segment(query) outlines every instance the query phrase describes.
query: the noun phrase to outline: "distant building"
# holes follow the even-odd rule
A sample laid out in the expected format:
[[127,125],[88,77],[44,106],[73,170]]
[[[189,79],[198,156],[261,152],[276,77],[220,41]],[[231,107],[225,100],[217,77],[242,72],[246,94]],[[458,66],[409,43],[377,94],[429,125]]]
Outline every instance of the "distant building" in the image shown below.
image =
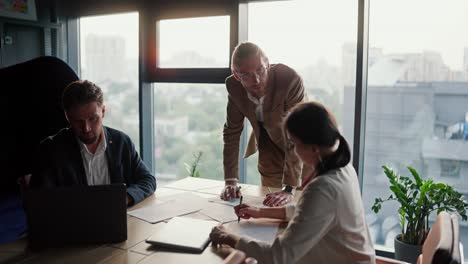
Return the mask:
[[[411,176],[405,166],[412,166],[420,172],[422,177],[428,177],[454,186],[468,198],[468,139],[466,135],[465,124],[468,101],[468,83],[431,82],[433,83],[399,83],[392,86],[368,86],[367,93],[366,126],[364,148],[364,165],[363,200],[366,211],[372,215],[370,209],[376,197],[385,197],[390,194],[388,186],[388,180],[382,171],[382,165],[388,165],[406,176]],[[393,232],[399,230],[398,226],[384,229],[384,222],[391,218],[397,208],[395,204],[382,208],[379,219],[375,221],[373,235],[376,242],[392,246],[394,236]],[[353,120],[344,118],[343,129],[345,136],[352,144]],[[344,89],[344,98],[354,98],[354,89]],[[344,100],[344,109],[354,109],[354,101]],[[465,242],[468,238],[468,227],[463,227],[462,237]]]
[[125,81],[127,79],[126,74],[127,70],[125,48],[125,42],[124,38],[117,36],[100,36],[92,34],[86,36],[85,43],[85,61],[84,76],[88,79],[96,83],[99,83],[106,80],[111,80],[115,82]]
[[[402,172],[406,171],[406,166],[411,165],[423,173],[435,178],[444,177],[443,182],[453,183],[468,193],[468,142],[465,138],[466,133],[465,126],[468,101],[468,83],[433,82],[431,83],[398,83],[393,86],[369,86],[367,92],[366,127],[365,155],[364,172],[367,184],[387,184],[381,168],[385,164],[391,165]],[[343,125],[345,136],[352,142],[350,134],[354,124],[346,121]],[[458,166],[456,174],[445,173],[447,165]],[[345,89],[345,98],[354,98],[354,89]],[[349,100],[344,102],[345,110],[354,107]],[[461,130],[458,137],[454,130],[458,125]],[[444,178],[450,174],[450,178]]]
[[[342,68],[343,82],[345,86],[349,86],[351,87],[355,85],[356,75],[356,59],[357,43],[345,43],[342,48]],[[368,54],[368,64],[370,68],[377,60],[384,56],[381,48],[374,48],[370,47]]]
[[[424,51],[420,53],[398,53],[384,54],[382,48],[369,48],[368,59],[368,85],[390,85],[397,81],[402,82],[439,82],[443,81],[458,82],[468,82],[468,48],[465,49],[464,66],[464,70],[460,71],[451,70],[444,62],[440,53],[433,51]],[[348,43],[342,46],[342,60],[343,82],[345,86],[352,87],[355,85],[356,53],[356,45]]]
[[[399,232],[399,221],[394,215],[397,205],[393,204],[382,208],[377,219],[369,211],[376,197],[385,197],[390,194],[388,180],[382,171],[382,165],[389,165],[404,175],[410,176],[406,166],[415,167],[422,176],[453,185],[467,197],[468,192],[468,82],[465,75],[450,70],[444,63],[437,52],[424,52],[416,54],[402,54],[382,55],[368,67],[368,79],[366,113],[364,152],[364,171],[363,202],[372,224],[370,230],[377,243],[384,243],[389,247],[393,242],[394,232]],[[353,85],[344,88],[344,98],[353,98],[353,100],[343,100],[343,133],[352,146],[354,126],[354,106],[355,90]],[[463,241],[468,241],[468,226],[461,222],[461,236]]]

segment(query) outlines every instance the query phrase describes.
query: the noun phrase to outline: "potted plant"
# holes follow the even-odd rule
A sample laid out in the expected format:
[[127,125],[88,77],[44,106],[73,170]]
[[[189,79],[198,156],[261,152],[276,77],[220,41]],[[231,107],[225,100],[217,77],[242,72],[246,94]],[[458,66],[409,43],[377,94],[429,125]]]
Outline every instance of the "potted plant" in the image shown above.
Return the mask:
[[191,154],[193,155],[193,160],[191,164],[184,163],[186,171],[188,172],[190,177],[195,177],[199,178],[200,176],[200,172],[198,168],[199,165],[202,157],[203,153],[204,152],[200,151],[196,153]]
[[417,171],[411,167],[407,167],[411,174],[412,178],[400,175],[395,171],[387,166],[383,166],[384,173],[389,180],[392,193],[387,199],[376,198],[372,208],[375,213],[379,212],[383,203],[389,201],[397,201],[399,204],[398,214],[400,219],[401,233],[395,239],[395,258],[401,260],[414,263],[421,252],[422,246],[429,232],[429,217],[432,212],[438,213],[442,211],[457,212],[463,220],[467,220],[466,209],[468,209],[468,204],[464,199],[463,195],[448,185],[443,183],[437,183],[430,179],[425,180],[421,178]]

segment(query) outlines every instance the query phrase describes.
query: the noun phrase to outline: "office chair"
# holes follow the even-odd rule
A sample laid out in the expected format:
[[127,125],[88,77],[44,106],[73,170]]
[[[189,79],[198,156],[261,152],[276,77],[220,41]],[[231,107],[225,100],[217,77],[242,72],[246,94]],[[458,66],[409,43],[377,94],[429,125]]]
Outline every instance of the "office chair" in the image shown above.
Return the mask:
[[56,133],[62,128],[68,125],[61,106],[61,97],[63,89],[72,81],[78,80],[76,73],[63,61],[55,57],[40,57],[29,61],[0,69],[0,83],[3,99],[0,107],[2,122],[2,131],[6,146],[0,150],[0,156],[6,159],[1,159],[2,175],[0,179],[0,193],[18,192],[17,182],[19,178],[31,173],[32,155],[38,143],[46,137]]
[[40,141],[46,137],[56,133],[62,128],[68,125],[61,106],[61,97],[63,89],[72,81],[78,80],[76,73],[63,61],[55,57],[40,57],[29,61],[4,68],[0,68],[0,86],[2,90],[0,94],[0,114],[2,146],[0,150],[0,214],[6,217],[0,217],[0,243],[16,240],[22,235],[26,229],[25,218],[20,196],[20,189],[27,187],[29,177],[25,175],[31,174],[33,154]]
[[[452,215],[443,211],[437,217],[423,245],[422,252],[417,261],[418,264],[457,264],[462,263],[463,257],[463,248],[459,240],[459,227],[457,215]],[[376,264],[396,264],[407,263],[404,262],[378,256],[376,260]]]

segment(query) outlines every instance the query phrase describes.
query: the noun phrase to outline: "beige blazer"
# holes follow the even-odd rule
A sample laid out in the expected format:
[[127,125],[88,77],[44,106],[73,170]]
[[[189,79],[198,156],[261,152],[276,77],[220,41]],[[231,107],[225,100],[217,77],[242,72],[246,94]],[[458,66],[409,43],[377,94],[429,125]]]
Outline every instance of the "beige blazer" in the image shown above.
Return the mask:
[[[283,183],[296,186],[300,185],[300,178],[302,171],[302,164],[293,151],[287,151],[283,128],[283,120],[292,107],[301,102],[306,100],[302,79],[294,70],[283,64],[270,65],[265,97],[263,104],[263,109],[264,127],[271,139],[280,149],[284,151],[285,160],[283,170]],[[244,127],[244,118],[248,119],[253,129],[244,157],[245,158],[251,155],[257,151],[257,144],[260,133],[257,118],[255,112],[255,104],[247,97],[247,93],[242,84],[232,75],[226,79],[226,86],[228,94],[228,102],[227,107],[226,120],[223,131],[224,148],[223,151],[223,162],[225,179],[232,178],[238,178],[238,168],[239,146],[240,136]]]

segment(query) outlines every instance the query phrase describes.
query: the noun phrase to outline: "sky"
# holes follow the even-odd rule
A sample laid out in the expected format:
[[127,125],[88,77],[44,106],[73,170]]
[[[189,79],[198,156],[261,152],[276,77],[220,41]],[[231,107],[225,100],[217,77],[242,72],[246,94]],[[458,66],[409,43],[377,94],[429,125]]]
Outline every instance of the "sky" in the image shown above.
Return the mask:
[[229,67],[229,36],[230,20],[229,16],[216,16],[214,17],[194,18],[165,20],[160,22],[160,51],[161,61],[169,60],[176,53],[183,50],[194,50],[202,56],[215,58],[216,63],[222,67]]
[[[249,40],[256,42],[266,51],[272,62],[279,61],[302,67],[321,61],[337,66],[341,65],[341,52],[343,44],[348,43],[355,44],[357,39],[357,1],[347,0],[329,0],[325,1],[311,0],[292,0],[249,4]],[[468,46],[468,36],[465,32],[468,24],[468,0],[370,0],[369,38],[371,47],[382,48],[384,53],[410,53],[426,51],[439,51],[447,65],[453,70],[460,70],[463,65],[464,48]],[[218,17],[211,19],[178,21],[174,20],[164,22],[170,45],[163,45],[169,54],[179,49],[198,49],[201,54],[209,54],[224,62],[228,47],[227,41],[223,41],[227,33],[224,27],[230,27],[226,19]],[[106,35],[118,35],[125,38],[127,57],[138,57],[138,13],[81,18],[81,36],[91,33]]]

